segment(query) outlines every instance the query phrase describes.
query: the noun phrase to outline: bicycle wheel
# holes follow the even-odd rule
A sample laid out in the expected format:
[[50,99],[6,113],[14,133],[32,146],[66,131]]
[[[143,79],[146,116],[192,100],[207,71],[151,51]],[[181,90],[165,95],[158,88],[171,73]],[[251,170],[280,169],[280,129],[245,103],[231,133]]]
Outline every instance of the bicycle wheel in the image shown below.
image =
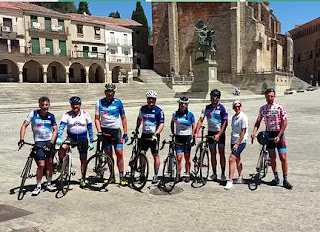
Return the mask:
[[200,177],[204,185],[206,183],[209,175],[209,158],[208,151],[209,150],[205,149],[203,150],[202,150],[200,158]]
[[166,158],[163,169],[162,186],[164,190],[165,191],[169,193],[170,192],[171,192],[175,185],[177,180],[178,174],[178,170],[176,157],[172,154],[171,154]]
[[145,154],[141,153],[135,157],[131,167],[131,178],[130,182],[131,182],[133,188],[137,190],[140,190],[145,186],[148,179],[149,167],[148,160]]
[[196,150],[193,160],[192,160],[194,164],[194,174],[196,181],[200,176],[200,172],[199,174],[200,166],[200,156],[203,149],[203,143],[199,143],[196,148]]
[[31,168],[33,159],[32,157],[28,157],[27,161],[21,174],[21,178],[22,178],[19,190],[18,196],[18,200],[21,200],[23,197],[23,195],[20,195],[25,191],[23,191],[26,179],[30,176],[29,175]]
[[261,149],[260,153],[256,168],[256,172],[260,174],[259,175],[263,174],[264,158],[264,151],[262,150]]
[[60,177],[60,188],[64,196],[65,195],[66,195],[69,190],[70,181],[71,177],[71,158],[69,154],[67,154],[64,158],[63,160]]
[[263,177],[265,177],[267,175],[269,163],[269,158],[268,158],[269,156],[268,151],[264,151],[263,162],[264,166],[263,164]]
[[112,177],[114,177],[113,168],[113,162],[111,158],[107,155],[102,153],[97,153],[89,158],[86,165],[84,176],[86,183],[86,184],[90,189],[94,190],[99,191],[107,187],[107,186],[111,181]]

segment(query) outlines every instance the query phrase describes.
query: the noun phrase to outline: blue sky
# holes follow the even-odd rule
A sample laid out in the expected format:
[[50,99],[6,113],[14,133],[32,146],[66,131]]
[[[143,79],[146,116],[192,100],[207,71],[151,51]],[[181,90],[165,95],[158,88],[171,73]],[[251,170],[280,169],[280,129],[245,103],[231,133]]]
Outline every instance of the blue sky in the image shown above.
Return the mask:
[[[307,22],[320,16],[320,1],[292,1],[294,2],[286,1],[270,1],[270,6],[274,11],[275,16],[280,20],[282,27],[282,34],[294,28],[298,24],[302,24]],[[95,15],[104,16],[108,16],[112,12],[119,11],[122,18],[131,18],[132,12],[136,6],[136,2],[130,1],[125,2],[95,1],[89,2],[89,7],[91,14]],[[148,20],[149,25],[152,25],[152,16],[151,3],[141,2]]]

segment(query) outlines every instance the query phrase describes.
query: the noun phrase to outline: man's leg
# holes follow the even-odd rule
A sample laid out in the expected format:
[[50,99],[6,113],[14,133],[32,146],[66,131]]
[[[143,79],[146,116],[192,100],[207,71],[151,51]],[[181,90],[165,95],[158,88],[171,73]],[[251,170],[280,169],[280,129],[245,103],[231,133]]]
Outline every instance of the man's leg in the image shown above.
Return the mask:
[[179,150],[179,154],[177,149],[177,151],[177,155],[178,169],[178,177],[182,176],[181,175],[182,166],[182,162],[183,154],[181,150]]
[[124,176],[123,174],[124,172],[124,165],[123,148],[123,144],[118,144],[116,148],[117,164],[118,167],[120,180],[122,180]]
[[213,173],[210,178],[212,179],[210,180],[216,180],[217,178],[217,173],[216,168],[217,164],[216,155],[217,151],[215,147],[216,146],[212,146],[210,147],[211,157],[211,162]]
[[288,172],[288,164],[287,159],[286,152],[281,152],[281,150],[280,148],[279,157],[282,164],[283,178],[283,186],[288,189],[292,189],[292,185],[288,182],[287,176]]
[[226,181],[225,172],[226,161],[225,154],[225,148],[224,144],[219,144],[219,153],[220,157],[221,173],[221,181]]
[[271,184],[274,185],[279,185],[279,181],[280,182],[277,170],[276,157],[276,152],[274,148],[270,149],[268,149],[269,151],[270,158],[271,162],[271,166],[274,174],[274,180],[272,180]]

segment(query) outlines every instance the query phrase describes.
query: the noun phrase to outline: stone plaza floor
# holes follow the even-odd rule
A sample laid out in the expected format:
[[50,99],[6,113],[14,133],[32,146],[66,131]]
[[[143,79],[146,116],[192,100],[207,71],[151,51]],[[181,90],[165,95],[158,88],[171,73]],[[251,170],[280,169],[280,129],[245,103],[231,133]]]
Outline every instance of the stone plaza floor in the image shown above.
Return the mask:
[[[17,200],[18,189],[21,180],[20,175],[30,149],[26,146],[18,152],[17,145],[19,138],[19,129],[28,112],[1,112],[0,117],[0,155],[1,159],[0,168],[1,173],[0,186],[0,231],[319,231],[320,209],[320,158],[317,146],[319,141],[320,115],[319,105],[320,91],[316,90],[312,92],[298,93],[276,97],[276,101],[285,106],[288,112],[288,127],[285,133],[288,143],[289,181],[294,186],[292,190],[287,190],[281,186],[274,187],[263,183],[254,191],[249,190],[247,184],[236,184],[231,190],[227,191],[219,183],[210,181],[202,188],[192,188],[189,183],[180,182],[176,186],[180,193],[170,195],[160,194],[156,187],[150,183],[154,171],[150,171],[149,180],[145,188],[140,193],[127,187],[121,187],[117,184],[109,185],[106,192],[97,192],[79,188],[79,154],[74,150],[73,162],[76,175],[72,177],[72,189],[65,197],[57,198],[54,192],[43,191],[37,196],[31,196],[31,192],[27,192],[22,200]],[[250,173],[254,173],[260,147],[255,140],[254,144],[248,144],[242,155],[245,180]],[[249,117],[249,133],[251,133],[260,106],[265,103],[265,99],[243,100],[243,111]],[[172,113],[177,109],[177,102],[172,104],[158,105],[164,109],[166,120],[165,127],[162,137],[168,139],[170,132],[170,122]],[[131,133],[135,127],[135,122],[140,105],[133,105],[125,108],[128,121],[128,128]],[[1,220],[8,206],[16,207],[23,216],[8,220]],[[205,103],[193,103],[188,107],[195,115],[197,120]],[[125,168],[127,171],[131,151],[131,147],[125,144]],[[227,136],[226,153],[228,158],[230,151],[230,137],[231,127],[227,128]],[[62,115],[68,108],[64,110],[52,111],[59,122]],[[229,122],[234,112],[231,107],[231,102],[224,102],[229,111]],[[33,189],[35,182],[35,177],[25,183],[29,189]],[[30,125],[26,137],[26,141],[33,141]],[[161,158],[161,171],[167,148],[160,152]],[[266,183],[274,179],[270,168],[269,173],[265,179]],[[282,185],[282,173],[279,158],[277,158],[278,167]],[[149,151],[148,156],[151,168],[153,165],[153,159]],[[88,111],[94,118],[94,109],[89,107]],[[218,167],[218,177],[220,177],[220,165]],[[260,130],[265,128],[262,123]],[[83,103],[83,109],[87,109]],[[29,212],[23,214],[24,210]]]

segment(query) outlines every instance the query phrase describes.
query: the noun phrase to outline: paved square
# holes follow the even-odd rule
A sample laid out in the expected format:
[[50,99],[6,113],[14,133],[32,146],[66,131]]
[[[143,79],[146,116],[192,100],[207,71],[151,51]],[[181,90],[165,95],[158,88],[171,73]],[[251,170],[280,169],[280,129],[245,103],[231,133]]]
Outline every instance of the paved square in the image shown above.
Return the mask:
[[[80,189],[78,184],[80,171],[78,154],[75,149],[73,159],[74,169],[77,174],[73,178],[72,190],[64,197],[59,199],[54,194],[44,190],[37,196],[33,198],[28,191],[21,202],[17,200],[17,188],[20,184],[20,174],[27,158],[29,150],[25,147],[17,153],[17,143],[19,139],[19,129],[28,112],[16,113],[1,112],[0,117],[0,139],[1,143],[0,152],[1,157],[0,204],[6,204],[32,212],[33,214],[0,223],[0,231],[32,231],[36,230],[45,231],[319,231],[320,210],[320,159],[318,145],[319,141],[320,115],[319,105],[320,91],[300,93],[276,97],[276,101],[285,106],[288,112],[288,127],[285,133],[288,142],[289,180],[294,186],[293,190],[287,190],[282,187],[274,187],[263,184],[255,191],[249,191],[247,184],[237,185],[229,191],[224,190],[222,186],[215,182],[209,182],[202,188],[192,188],[189,183],[178,183],[177,187],[182,188],[181,193],[173,195],[155,195],[150,193],[155,187],[149,181],[142,192],[137,192],[127,187],[120,187],[116,184],[109,186],[107,192],[97,192]],[[248,178],[249,173],[254,172],[258,156],[259,146],[257,142],[248,145],[243,154],[244,177]],[[249,132],[251,133],[260,106],[265,103],[265,99],[243,100],[243,110],[249,118]],[[164,109],[166,117],[166,125],[162,138],[167,138],[170,132],[169,125],[173,111],[177,110],[177,103],[158,105]],[[132,105],[125,108],[127,114],[129,131],[133,131],[140,105]],[[204,103],[193,103],[188,107],[198,118]],[[226,154],[230,152],[230,137],[231,127],[227,128]],[[129,160],[131,147],[125,145],[125,169]],[[69,109],[67,105],[65,110],[52,111],[59,121],[63,112]],[[226,103],[229,113],[229,123],[233,112],[230,101]],[[30,127],[27,132],[26,141],[32,141],[32,135]],[[35,182],[34,178],[25,183],[32,189]],[[166,149],[160,152],[162,165],[166,154]],[[273,177],[270,169],[265,181],[270,181]],[[153,167],[153,159],[148,152],[149,163]],[[95,114],[93,107],[87,109],[92,116]],[[277,166],[282,181],[281,164]],[[83,103],[83,109],[87,108]]]

